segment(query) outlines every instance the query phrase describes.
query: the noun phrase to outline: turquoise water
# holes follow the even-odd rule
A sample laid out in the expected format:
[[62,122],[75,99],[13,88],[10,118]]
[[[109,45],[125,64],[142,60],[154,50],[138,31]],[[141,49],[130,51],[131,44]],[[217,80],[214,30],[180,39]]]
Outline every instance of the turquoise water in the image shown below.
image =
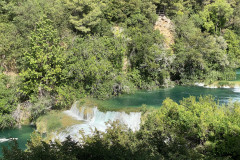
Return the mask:
[[[228,89],[220,88],[212,89],[194,86],[177,86],[173,88],[160,89],[155,91],[141,91],[134,94],[128,95],[124,95],[104,101],[101,101],[102,105],[104,105],[108,107],[120,108],[129,107],[139,107],[145,104],[149,106],[156,107],[162,106],[161,105],[163,101],[163,100],[169,97],[175,101],[178,102],[184,98],[182,97],[196,96],[207,95],[211,95],[222,104],[222,103],[226,103],[231,99],[234,101],[240,101],[240,89]],[[26,149],[26,144],[28,139],[30,139],[30,135],[33,131],[35,127],[27,126],[23,126],[22,128],[18,129],[7,129],[0,131],[0,140],[12,138],[18,138],[18,142],[21,149]],[[0,142],[0,148],[9,144],[11,142]],[[2,151],[0,149],[0,156],[2,155]]]
[[11,143],[11,141],[1,142],[2,141],[5,139],[14,138],[18,138],[17,140],[20,148],[22,149],[26,149],[26,144],[28,139],[29,141],[31,133],[33,132],[35,128],[31,126],[22,126],[21,128],[9,129],[0,130],[0,158],[2,155],[2,146],[6,146]]
[[240,68],[239,68],[237,69],[236,70],[236,79],[232,80],[233,81],[240,81]]
[[157,107],[161,106],[163,100],[169,97],[175,101],[178,102],[183,99],[183,97],[195,96],[208,95],[212,95],[217,101],[218,99],[220,104],[225,103],[226,103],[231,99],[234,101],[240,101],[240,92],[237,91],[239,90],[234,89],[216,88],[212,89],[208,88],[193,86],[177,86],[173,88],[161,89],[160,89],[156,91],[144,91],[138,92],[134,94],[128,95],[124,95],[104,101],[102,104],[103,105],[110,107],[116,107],[120,108],[127,107],[139,107],[143,105],[141,104],[145,104],[149,106]]

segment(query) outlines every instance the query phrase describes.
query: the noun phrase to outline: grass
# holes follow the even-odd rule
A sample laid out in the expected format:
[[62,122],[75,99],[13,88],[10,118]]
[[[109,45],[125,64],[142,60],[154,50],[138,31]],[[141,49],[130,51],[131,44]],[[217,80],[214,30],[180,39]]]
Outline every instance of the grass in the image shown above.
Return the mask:
[[81,106],[92,107],[98,107],[98,109],[102,112],[112,111],[119,112],[124,112],[129,114],[131,112],[141,112],[142,114],[141,118],[143,122],[144,122],[148,114],[152,112],[157,110],[159,108],[148,106],[144,104],[140,107],[124,107],[120,108],[118,107],[116,108],[109,106],[106,105],[103,100],[100,100],[92,98],[84,98],[86,99],[82,99],[79,104],[80,104],[79,107]]
[[71,126],[76,124],[80,124],[83,122],[78,120],[77,120],[69,116],[61,111],[52,111],[46,114],[46,115],[39,117],[36,123],[37,129],[40,133],[49,133],[55,131],[64,129],[69,126]]
[[[111,111],[122,112],[130,113],[131,112],[145,112],[145,110],[149,110],[154,107],[143,105],[140,107],[113,107],[108,105],[103,101],[105,100],[101,100],[90,98],[92,99],[88,98],[88,100],[87,98],[88,104],[95,104],[91,106],[89,106],[87,107],[92,107],[97,106],[100,111],[103,112]],[[86,106],[88,105],[82,104],[85,106]]]

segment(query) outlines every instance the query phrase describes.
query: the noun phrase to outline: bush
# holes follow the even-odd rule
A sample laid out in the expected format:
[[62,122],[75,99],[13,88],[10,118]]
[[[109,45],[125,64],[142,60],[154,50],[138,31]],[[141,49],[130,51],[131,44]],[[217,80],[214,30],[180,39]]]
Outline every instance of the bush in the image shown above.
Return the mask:
[[53,98],[52,100],[50,96],[45,96],[47,97],[38,97],[35,102],[32,102],[32,105],[30,109],[31,114],[30,121],[36,121],[38,117],[39,117],[45,114],[51,110],[54,104],[53,103]]
[[43,116],[39,117],[36,122],[37,128],[40,133],[51,133],[51,131],[56,131],[58,129],[62,128],[61,118],[61,116],[62,118],[61,113],[54,111],[50,111],[52,112],[49,112]]
[[218,84],[218,86],[222,86],[221,87],[225,86],[229,86],[230,84],[230,82],[226,81],[219,81]]
[[7,76],[6,76],[1,73],[0,74],[0,129],[14,126],[15,122],[15,121],[11,114],[15,109],[17,105],[17,98],[15,84],[11,82],[10,81]]

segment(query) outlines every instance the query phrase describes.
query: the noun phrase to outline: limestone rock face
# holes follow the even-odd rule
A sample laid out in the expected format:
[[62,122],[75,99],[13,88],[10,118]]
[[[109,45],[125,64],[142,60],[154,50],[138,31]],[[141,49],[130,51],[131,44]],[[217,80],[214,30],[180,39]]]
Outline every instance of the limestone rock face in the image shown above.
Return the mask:
[[12,115],[16,121],[18,126],[20,127],[22,124],[25,125],[30,123],[29,120],[29,119],[31,115],[30,109],[31,107],[31,103],[27,102],[26,102],[22,104],[20,104],[18,105],[16,110],[12,113]]
[[174,26],[170,19],[165,16],[159,16],[158,19],[155,24],[154,28],[155,30],[159,30],[161,34],[165,37],[165,46],[166,48],[170,48],[171,45],[174,44]]

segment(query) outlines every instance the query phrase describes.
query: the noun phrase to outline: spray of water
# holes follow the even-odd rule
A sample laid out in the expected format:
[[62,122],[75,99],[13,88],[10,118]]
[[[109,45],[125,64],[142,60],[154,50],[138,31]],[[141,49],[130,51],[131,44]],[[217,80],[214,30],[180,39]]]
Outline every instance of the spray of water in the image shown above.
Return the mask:
[[140,126],[141,118],[141,113],[137,112],[132,112],[128,114],[124,112],[112,112],[114,111],[103,112],[99,111],[97,107],[83,107],[79,108],[77,107],[77,103],[78,102],[74,103],[70,110],[65,111],[64,113],[78,120],[84,121],[84,123],[71,126],[66,129],[60,133],[56,134],[55,137],[61,141],[64,141],[67,136],[71,136],[73,139],[78,140],[81,136],[82,135],[78,132],[81,130],[83,131],[85,135],[91,135],[95,129],[105,132],[108,126],[107,126],[106,122],[112,121],[111,122],[118,120],[120,123],[125,125],[130,129],[134,131],[139,130]]

